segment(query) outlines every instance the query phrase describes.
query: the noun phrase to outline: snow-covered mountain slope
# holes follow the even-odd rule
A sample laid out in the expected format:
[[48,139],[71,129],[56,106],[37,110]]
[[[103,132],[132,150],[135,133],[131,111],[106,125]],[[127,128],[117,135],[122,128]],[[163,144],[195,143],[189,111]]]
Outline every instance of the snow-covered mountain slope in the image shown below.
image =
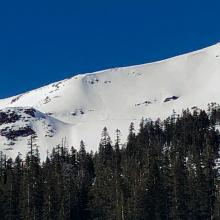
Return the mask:
[[[85,141],[88,150],[96,150],[100,139],[100,133],[105,125],[108,129],[113,140],[116,127],[122,131],[122,141],[126,140],[127,133],[129,124],[133,121],[137,126],[142,117],[155,119],[159,117],[164,118],[172,114],[173,110],[180,113],[183,109],[196,106],[200,108],[205,108],[209,102],[215,102],[220,103],[220,43],[213,46],[197,51],[162,61],[147,64],[128,67],[110,69],[93,73],[77,75],[73,77],[20,95],[5,99],[0,100],[0,108],[3,112],[10,111],[21,114],[24,119],[9,123],[0,123],[1,150],[11,149],[7,154],[16,155],[18,151],[24,154],[28,137],[19,137],[14,140],[14,145],[7,146],[10,141],[2,133],[6,126],[10,128],[14,126],[24,126],[23,123],[28,124],[34,130],[38,137],[41,155],[44,156],[47,149],[60,143],[62,138],[66,137],[67,143],[71,146],[77,147],[81,139]],[[36,113],[37,117],[28,117],[24,110],[32,108]],[[48,131],[47,125],[51,125],[55,131],[51,137],[45,136]]]
[[[39,146],[40,148],[40,151],[43,156],[47,154],[47,149],[50,153],[55,143],[60,143],[64,136],[70,136],[71,125],[62,122],[50,116],[44,114],[38,111],[33,108],[21,107],[10,107],[0,110],[0,138],[1,148],[8,154],[14,157],[19,153],[25,154],[27,152],[30,141]],[[31,140],[31,137],[36,137],[33,139]],[[45,146],[41,148],[40,146]]]

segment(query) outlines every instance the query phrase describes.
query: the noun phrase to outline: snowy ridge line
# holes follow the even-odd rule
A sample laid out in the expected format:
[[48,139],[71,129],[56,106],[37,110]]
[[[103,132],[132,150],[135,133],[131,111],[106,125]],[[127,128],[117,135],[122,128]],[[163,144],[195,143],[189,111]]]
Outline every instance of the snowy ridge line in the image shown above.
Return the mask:
[[[208,103],[216,102],[220,104],[220,89],[219,85],[220,77],[220,43],[212,46],[193,52],[156,62],[136,66],[113,68],[92,73],[80,74],[16,96],[0,100],[0,109],[4,112],[0,118],[4,123],[0,123],[0,138],[2,145],[0,149],[12,156],[17,155],[18,152],[25,153],[27,140],[30,136],[24,136],[24,130],[18,128],[26,128],[26,131],[31,132],[27,126],[33,129],[38,137],[39,150],[41,155],[44,156],[48,150],[60,143],[60,140],[65,137],[70,146],[78,147],[80,140],[84,140],[88,149],[95,151],[98,146],[101,132],[104,127],[108,128],[109,134],[113,137],[116,129],[120,130],[122,134],[121,140],[126,141],[129,125],[132,121],[138,128],[141,118],[150,118],[154,120],[159,118],[163,119],[170,115],[175,111],[177,115],[184,109],[199,108],[206,109]],[[13,141],[14,145],[10,145],[11,141],[2,136],[1,133],[5,135],[11,129],[11,136],[23,132],[23,136],[19,136]],[[33,109],[37,112],[41,112],[34,117],[22,112],[26,109]],[[13,123],[8,123],[11,117],[15,117]],[[7,111],[12,111],[11,115]],[[9,118],[4,121],[4,117]],[[9,148],[10,146],[11,150],[5,150]]]

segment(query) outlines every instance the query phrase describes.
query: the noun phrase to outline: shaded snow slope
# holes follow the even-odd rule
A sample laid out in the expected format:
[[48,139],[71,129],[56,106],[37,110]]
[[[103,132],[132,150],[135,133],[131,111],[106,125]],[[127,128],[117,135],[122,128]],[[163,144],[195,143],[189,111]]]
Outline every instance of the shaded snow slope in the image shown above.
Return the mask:
[[33,142],[39,147],[40,153],[44,158],[47,154],[47,150],[51,152],[52,149],[55,144],[60,143],[63,137],[66,137],[66,142],[71,137],[70,133],[72,125],[67,124],[60,121],[50,116],[44,114],[38,111],[33,108],[21,107],[8,107],[0,110],[0,137],[1,149],[12,157],[16,157],[19,153],[25,155],[28,149],[28,145],[30,142],[30,137],[36,136],[36,140]]
[[[78,147],[80,139],[84,140],[89,150],[97,150],[101,131],[106,125],[113,139],[116,127],[122,131],[122,141],[126,139],[129,124],[133,121],[137,125],[142,117],[157,119],[158,117],[163,118],[172,114],[173,110],[180,113],[182,109],[194,107],[205,108],[209,102],[215,102],[220,103],[220,43],[216,45],[194,52],[168,59],[163,61],[147,64],[128,67],[110,69],[93,73],[77,75],[73,77],[11,98],[0,100],[0,108],[28,108],[32,107],[41,112],[44,116],[46,121],[52,121],[57,130],[58,135],[54,134],[51,138],[43,138],[44,134],[43,127],[39,122],[28,120],[32,127],[36,127],[37,135],[39,132],[39,142],[42,146],[41,152],[43,155],[50,144],[57,144],[66,136],[69,144]],[[16,152],[20,147],[17,143],[22,143],[19,138],[16,142]],[[11,146],[14,151],[15,147]]]

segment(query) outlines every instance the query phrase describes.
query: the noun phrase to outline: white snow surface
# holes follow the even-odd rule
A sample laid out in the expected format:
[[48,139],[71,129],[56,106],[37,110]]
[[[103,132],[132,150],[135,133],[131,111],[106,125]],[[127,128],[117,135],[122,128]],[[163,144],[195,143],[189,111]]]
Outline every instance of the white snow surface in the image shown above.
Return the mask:
[[[137,129],[142,117],[155,119],[159,118],[163,119],[172,114],[173,110],[178,113],[181,113],[182,109],[190,108],[195,106],[199,108],[206,108],[208,103],[215,102],[220,104],[220,42],[210,47],[194,52],[157,62],[146,64],[127,67],[109,69],[92,73],[78,75],[20,95],[5,99],[0,100],[0,108],[3,111],[9,110],[17,112],[19,110],[32,107],[37,110],[36,118],[27,118],[28,123],[36,133],[41,157],[45,158],[47,151],[61,142],[62,138],[66,138],[67,145],[78,148],[80,140],[84,140],[87,150],[97,150],[99,144],[101,131],[106,126],[112,139],[115,140],[115,131],[117,128],[121,131],[121,135],[122,142],[126,140],[129,124],[133,121]],[[4,137],[0,135],[0,148],[10,156],[15,157],[19,152],[24,155],[27,150],[27,142],[30,137],[20,137],[16,140],[14,145],[9,147],[9,141]],[[18,122],[0,125],[0,130],[7,126],[22,126],[23,121],[19,120]],[[52,127],[53,133],[51,137],[45,136],[48,132],[48,123]]]

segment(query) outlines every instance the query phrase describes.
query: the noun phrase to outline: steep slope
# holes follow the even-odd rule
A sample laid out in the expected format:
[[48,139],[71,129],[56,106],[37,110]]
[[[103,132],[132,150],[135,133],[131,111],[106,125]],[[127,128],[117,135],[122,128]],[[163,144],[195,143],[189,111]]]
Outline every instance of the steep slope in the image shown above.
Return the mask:
[[[182,109],[194,107],[205,108],[209,102],[215,102],[220,103],[220,89],[219,85],[220,75],[220,44],[215,45],[192,53],[186,54],[162,61],[148,64],[119,68],[110,69],[93,73],[78,75],[68,79],[16,96],[6,99],[0,100],[0,108],[5,112],[4,108],[28,108],[32,107],[40,112],[45,116],[46,120],[52,120],[58,131],[59,135],[53,135],[52,141],[48,143],[48,139],[38,138],[41,145],[40,151],[44,156],[49,144],[57,144],[61,142],[62,136],[66,138],[69,145],[78,146],[81,139],[86,142],[88,149],[96,150],[99,142],[101,130],[106,126],[114,140],[114,133],[116,128],[120,129],[122,133],[122,140],[124,141],[126,137],[129,124],[133,121],[137,126],[142,117],[146,117],[155,119],[159,117],[163,118],[173,113],[173,110],[180,113]],[[10,152],[16,153],[20,150],[18,148],[19,138],[18,140]],[[36,131],[37,135],[43,131],[40,126]],[[37,124],[35,121],[29,121],[33,127]]]
[[[71,125],[62,122],[50,116],[44,114],[38,111],[33,108],[17,107],[8,107],[0,110],[0,136],[1,150],[2,150],[13,157],[16,157],[18,153],[23,155],[27,152],[30,141],[35,145],[40,147],[40,152],[43,157],[47,155],[47,150],[51,152],[52,148],[62,141],[64,136],[70,137]],[[32,141],[31,138],[36,136]]]

